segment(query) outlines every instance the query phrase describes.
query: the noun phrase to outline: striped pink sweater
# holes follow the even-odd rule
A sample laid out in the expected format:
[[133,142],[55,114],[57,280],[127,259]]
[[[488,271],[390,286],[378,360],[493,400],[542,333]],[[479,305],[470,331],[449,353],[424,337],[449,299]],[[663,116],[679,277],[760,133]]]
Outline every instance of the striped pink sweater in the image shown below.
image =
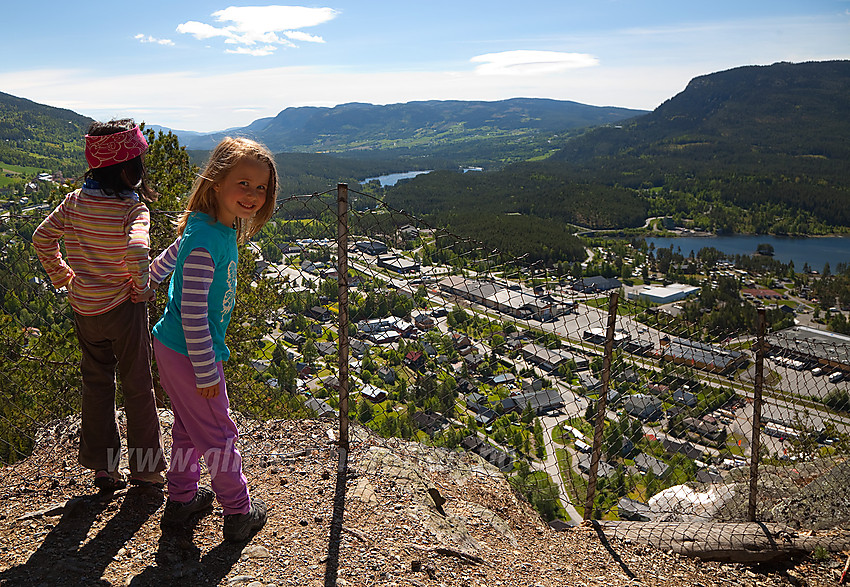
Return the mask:
[[[128,299],[132,290],[142,293],[149,285],[149,239],[150,213],[145,204],[133,199],[88,194],[83,190],[77,190],[66,195],[65,200],[38,226],[32,239],[38,256],[55,288],[67,287],[70,301],[74,311],[82,315],[100,315],[116,307]],[[66,260],[62,257],[59,246],[60,239],[65,240]]]

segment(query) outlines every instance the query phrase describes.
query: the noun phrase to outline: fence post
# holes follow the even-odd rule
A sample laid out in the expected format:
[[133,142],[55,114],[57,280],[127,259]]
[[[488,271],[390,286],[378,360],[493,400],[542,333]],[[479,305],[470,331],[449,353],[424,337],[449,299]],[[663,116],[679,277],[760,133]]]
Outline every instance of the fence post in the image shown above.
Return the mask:
[[610,376],[619,292],[612,292],[609,298],[608,319],[603,361],[602,380],[602,388],[597,404],[597,409],[593,445],[583,520],[587,522],[591,519],[596,490],[598,468],[600,457]]
[[348,290],[348,184],[340,183],[337,188],[338,194],[338,253],[337,257],[338,287],[338,306],[339,310],[338,325],[338,333],[339,405],[340,415],[339,444],[341,449],[347,454],[349,447],[349,421],[348,417],[349,383],[349,335],[348,331],[349,321]]
[[765,342],[765,332],[766,312],[764,308],[759,308],[757,316],[757,332],[755,362],[755,372],[754,393],[752,427],[749,502],[747,520],[753,523],[756,519],[756,513],[758,470],[760,455],[760,434],[762,403],[762,396],[764,380],[764,363],[766,347]]
[[337,187],[338,220],[337,253],[338,293],[338,346],[339,416],[338,463],[333,512],[330,528],[324,583],[324,587],[335,587],[337,583],[340,544],[345,505],[345,495],[349,447],[349,419],[348,415],[349,393],[349,337],[348,333],[349,319],[348,294],[348,184],[340,183]]

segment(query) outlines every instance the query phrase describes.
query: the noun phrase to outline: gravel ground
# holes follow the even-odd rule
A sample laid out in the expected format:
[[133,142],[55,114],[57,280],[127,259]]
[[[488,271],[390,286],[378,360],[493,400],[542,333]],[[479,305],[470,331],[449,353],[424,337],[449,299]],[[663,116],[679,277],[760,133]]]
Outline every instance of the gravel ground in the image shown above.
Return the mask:
[[[601,536],[589,526],[556,532],[541,522],[528,505],[517,497],[500,474],[477,458],[374,437],[359,428],[354,431],[338,554],[328,548],[336,484],[335,423],[315,420],[257,422],[239,417],[240,447],[251,492],[269,505],[269,524],[245,545],[222,542],[220,506],[183,531],[163,533],[158,525],[166,497],[157,490],[132,488],[101,497],[94,493],[90,473],[76,465],[78,420],[66,419],[43,429],[32,457],[0,470],[0,585],[206,585],[245,586],[324,585],[327,568],[338,568],[338,585],[505,587],[606,586],[835,585],[846,557],[829,555],[767,568],[693,560],[657,549]],[[170,432],[170,413],[161,412],[166,438]]]

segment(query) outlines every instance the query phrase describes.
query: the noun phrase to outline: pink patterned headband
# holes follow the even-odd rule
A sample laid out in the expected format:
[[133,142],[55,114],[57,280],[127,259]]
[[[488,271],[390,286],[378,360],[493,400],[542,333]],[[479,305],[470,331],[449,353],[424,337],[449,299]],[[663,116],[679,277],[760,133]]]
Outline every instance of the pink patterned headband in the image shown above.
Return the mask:
[[105,167],[128,161],[145,153],[148,147],[146,140],[138,125],[132,129],[112,134],[97,136],[85,135],[85,157],[89,167],[93,169]]

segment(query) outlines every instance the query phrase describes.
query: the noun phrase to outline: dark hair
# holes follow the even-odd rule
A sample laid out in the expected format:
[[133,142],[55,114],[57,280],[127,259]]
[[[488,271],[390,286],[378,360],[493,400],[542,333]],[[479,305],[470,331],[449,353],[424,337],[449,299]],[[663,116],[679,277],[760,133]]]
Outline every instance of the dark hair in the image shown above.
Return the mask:
[[[99,183],[102,190],[109,195],[116,195],[129,190],[134,190],[143,198],[149,201],[155,200],[157,196],[156,192],[147,184],[147,175],[143,160],[143,155],[127,161],[104,167],[88,170],[83,177],[87,179],[91,178]],[[136,125],[133,119],[127,118],[125,119],[114,119],[107,122],[93,121],[89,127],[87,134],[91,136],[103,136],[133,129]]]

